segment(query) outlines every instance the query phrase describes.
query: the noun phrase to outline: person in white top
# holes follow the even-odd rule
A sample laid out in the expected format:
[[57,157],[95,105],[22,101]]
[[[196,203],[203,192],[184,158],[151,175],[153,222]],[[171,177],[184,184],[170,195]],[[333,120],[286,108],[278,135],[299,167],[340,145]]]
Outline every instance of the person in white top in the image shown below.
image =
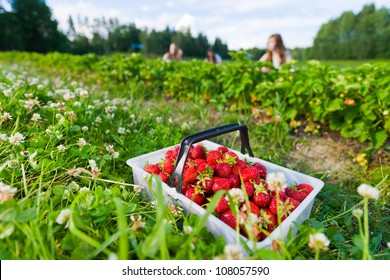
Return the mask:
[[163,59],[165,61],[178,61],[182,60],[183,53],[181,49],[174,43],[171,43],[169,47],[169,51],[168,52],[164,54]]
[[[288,61],[292,60],[292,57],[290,53],[285,47],[282,38],[280,34],[272,34],[268,39],[266,52],[260,59],[261,62],[266,61],[272,62],[274,67],[277,69],[279,69],[281,65],[287,62]],[[268,72],[270,68],[266,67],[263,67],[262,70],[264,72]]]

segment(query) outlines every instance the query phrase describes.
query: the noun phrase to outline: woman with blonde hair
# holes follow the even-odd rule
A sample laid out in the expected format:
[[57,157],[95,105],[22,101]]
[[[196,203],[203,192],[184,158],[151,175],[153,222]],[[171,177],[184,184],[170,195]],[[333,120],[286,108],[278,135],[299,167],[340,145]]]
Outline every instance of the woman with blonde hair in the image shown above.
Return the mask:
[[[292,60],[292,57],[288,50],[285,47],[282,38],[280,34],[272,34],[268,39],[266,52],[260,59],[261,62],[266,61],[272,62],[273,66],[277,69],[279,69],[281,65],[287,62],[288,61]],[[261,69],[265,72],[267,72],[270,70],[266,67],[262,67],[265,69]]]
[[183,52],[182,51],[175,43],[171,43],[169,47],[169,51],[168,52],[164,54],[163,59],[165,61],[178,61],[182,59]]

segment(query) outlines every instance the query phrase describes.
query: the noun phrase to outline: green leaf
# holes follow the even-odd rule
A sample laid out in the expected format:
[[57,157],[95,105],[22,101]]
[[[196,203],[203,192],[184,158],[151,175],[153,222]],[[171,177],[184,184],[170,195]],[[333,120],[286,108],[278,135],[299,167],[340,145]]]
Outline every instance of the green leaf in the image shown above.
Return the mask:
[[374,148],[378,148],[382,146],[385,142],[387,138],[387,135],[385,130],[380,130],[378,131],[370,132],[370,135],[372,143],[374,147]]
[[17,214],[16,218],[16,222],[17,221],[21,223],[24,223],[29,221],[35,218],[36,216],[36,208],[29,208],[22,212]]
[[333,112],[335,111],[342,110],[344,106],[343,100],[339,98],[337,98],[333,100],[329,103],[328,110],[329,112]]
[[64,187],[60,186],[57,186],[53,187],[53,193],[58,196],[62,196],[63,195],[65,190],[64,191]]

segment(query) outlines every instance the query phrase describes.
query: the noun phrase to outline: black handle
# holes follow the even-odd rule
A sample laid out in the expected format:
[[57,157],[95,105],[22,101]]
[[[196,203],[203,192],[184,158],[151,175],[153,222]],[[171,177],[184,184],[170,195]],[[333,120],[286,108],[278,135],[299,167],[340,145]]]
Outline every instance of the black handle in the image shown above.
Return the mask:
[[253,157],[254,156],[250,146],[248,133],[248,129],[246,125],[240,125],[237,123],[233,123],[235,124],[231,124],[210,129],[197,133],[187,136],[183,138],[180,144],[180,150],[177,158],[175,167],[174,171],[171,176],[169,183],[170,187],[174,187],[174,180],[177,179],[176,191],[181,193],[182,177],[183,172],[190,148],[193,144],[198,142],[218,136],[235,131],[240,130],[241,148],[241,153],[245,154],[245,150],[249,151],[248,152],[249,156]]

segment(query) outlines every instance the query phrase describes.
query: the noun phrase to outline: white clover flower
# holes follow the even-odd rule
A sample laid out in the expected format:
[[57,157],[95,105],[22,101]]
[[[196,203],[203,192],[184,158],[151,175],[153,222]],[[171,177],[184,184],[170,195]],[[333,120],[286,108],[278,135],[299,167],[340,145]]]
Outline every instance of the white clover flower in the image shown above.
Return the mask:
[[135,119],[135,115],[133,114],[131,114],[130,117],[133,121]]
[[151,207],[152,209],[156,209],[157,205],[157,200],[152,200],[151,203]]
[[17,190],[17,188],[12,188],[8,185],[7,185],[0,181],[0,203],[13,199]]
[[173,119],[170,117],[168,120],[168,122],[172,124],[173,123]]
[[157,123],[161,123],[162,121],[162,117],[156,117],[156,121]]
[[26,150],[25,151],[21,151],[20,153],[23,157],[27,157],[30,156],[30,152]]
[[390,242],[387,242],[387,247],[390,248]]
[[80,194],[81,193],[90,191],[91,190],[87,187],[83,187],[79,189]]
[[135,193],[136,194],[140,194],[143,188],[141,185],[135,185],[134,184],[133,189]]
[[89,165],[92,169],[97,167],[96,161],[94,160],[90,160],[88,161]]
[[184,234],[188,234],[187,235],[192,233],[193,229],[191,226],[183,226],[183,230]]
[[8,139],[7,135],[5,134],[0,134],[0,140],[3,141],[7,141]]
[[359,219],[363,214],[363,211],[359,208],[357,208],[352,211],[353,216],[354,216]]
[[101,123],[102,121],[101,117],[96,117],[95,122],[97,123]]
[[85,99],[86,98],[90,95],[89,94],[87,90],[80,88],[78,88],[75,90],[76,94],[77,94],[81,97]]
[[267,173],[266,181],[271,191],[284,191],[285,188],[287,188],[286,180],[287,182],[287,180],[283,172],[273,172],[268,174]]
[[0,120],[3,121],[10,120],[12,119],[12,115],[10,113],[6,112],[4,112],[4,113],[0,115]]
[[183,122],[182,127],[181,125],[182,130],[189,130],[190,129],[190,125],[186,122]]
[[310,235],[310,239],[308,245],[313,251],[324,250],[328,250],[328,245],[329,247],[330,242],[326,235],[323,233],[315,233],[317,234],[312,234]]
[[65,152],[66,148],[65,146],[61,144],[62,145],[58,145],[57,148],[59,152]]
[[59,214],[56,220],[57,223],[60,224],[64,224],[65,222],[65,228],[68,228],[69,226],[71,215],[71,210],[69,209],[63,209]]
[[19,161],[15,159],[14,159],[7,161],[7,166],[12,169],[16,169],[19,165]]
[[380,195],[380,191],[376,188],[367,184],[361,184],[357,189],[358,192],[362,197],[375,200],[378,200]]
[[13,146],[17,146],[24,142],[25,138],[20,132],[18,132],[14,134],[9,137],[8,140]]
[[108,257],[108,260],[118,260],[118,257],[115,253],[111,252]]
[[86,126],[83,126],[81,130],[83,131],[81,132],[86,132],[90,129]]
[[123,127],[119,127],[118,130],[118,134],[123,134],[121,135],[125,134],[125,128]]
[[172,215],[177,216],[182,213],[183,213],[183,210],[181,206],[177,205],[177,206],[173,204],[170,204],[168,207],[169,210]]
[[389,110],[384,110],[382,114],[385,116],[387,116],[389,114]]
[[80,147],[86,146],[88,144],[84,138],[79,138],[79,139],[76,144]]
[[81,107],[81,103],[79,101],[75,101],[73,104],[74,107]]
[[38,113],[34,113],[32,117],[31,116],[31,121],[36,122],[42,119],[40,114]]
[[88,105],[87,109],[90,110],[92,110],[96,107],[92,105]]
[[67,92],[63,95],[64,100],[69,101],[73,100],[75,99],[75,95],[69,91]]
[[105,133],[105,134],[109,134],[110,132],[110,130],[106,130]]
[[242,249],[240,245],[233,245],[227,244],[224,249],[224,251],[223,255],[216,258],[216,259],[225,260],[243,260]]
[[233,202],[238,205],[245,200],[245,195],[243,191],[241,189],[237,188],[233,188],[229,190],[228,193],[232,198]]

